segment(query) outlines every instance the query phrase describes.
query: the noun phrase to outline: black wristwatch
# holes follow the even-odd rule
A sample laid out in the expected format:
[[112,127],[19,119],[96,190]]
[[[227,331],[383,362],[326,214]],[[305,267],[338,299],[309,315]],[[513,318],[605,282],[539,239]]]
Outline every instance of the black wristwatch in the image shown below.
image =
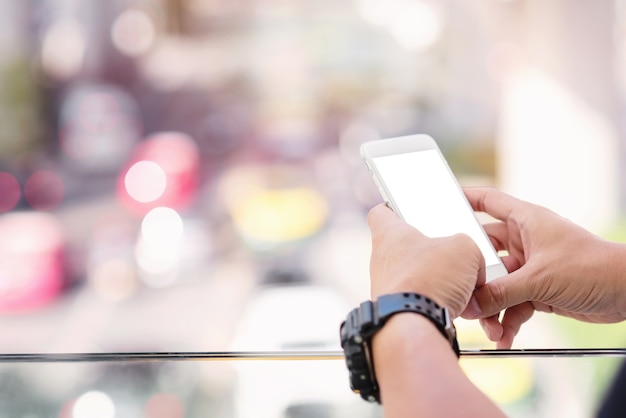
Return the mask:
[[366,301],[350,312],[340,328],[341,345],[345,355],[346,364],[348,368],[351,389],[367,401],[380,403],[380,395],[374,367],[370,344],[372,336],[383,327],[387,320],[395,314],[403,312],[413,312],[427,317],[447,339],[458,357],[460,352],[456,335],[456,330],[451,320],[447,309],[440,307],[435,301],[416,293],[397,293],[380,296],[376,301]]

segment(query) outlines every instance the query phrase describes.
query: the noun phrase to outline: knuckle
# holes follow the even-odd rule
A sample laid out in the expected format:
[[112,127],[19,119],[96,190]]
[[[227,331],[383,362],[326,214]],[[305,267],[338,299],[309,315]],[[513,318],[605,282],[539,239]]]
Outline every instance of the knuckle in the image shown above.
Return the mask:
[[498,311],[500,310],[500,307],[509,307],[508,295],[502,283],[496,280],[491,282],[487,285],[483,286],[488,306],[493,308]]
[[464,253],[477,255],[481,254],[480,250],[474,240],[468,235],[464,233],[458,233],[450,238],[452,241],[455,253],[456,252],[460,252]]

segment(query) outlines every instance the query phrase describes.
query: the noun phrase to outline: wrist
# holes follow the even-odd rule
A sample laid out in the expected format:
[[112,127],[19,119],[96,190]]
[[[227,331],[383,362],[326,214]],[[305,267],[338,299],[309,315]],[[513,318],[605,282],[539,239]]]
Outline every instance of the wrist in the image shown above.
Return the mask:
[[420,315],[402,313],[391,318],[383,329],[372,338],[372,353],[382,402],[387,403],[390,395],[397,394],[406,389],[409,383],[403,381],[398,378],[407,374],[407,367],[428,367],[432,364],[438,364],[440,368],[445,364],[450,366],[457,364],[457,358],[447,342],[441,335],[435,326],[426,318]]
[[[390,320],[399,314],[410,313],[431,323],[430,330],[439,334],[440,343],[447,342],[449,352],[459,356],[459,348],[456,336],[456,331],[446,308],[443,308],[431,299],[419,294],[403,292],[399,293],[381,295],[375,302],[365,301],[350,312],[340,328],[341,345],[344,351],[349,372],[351,388],[365,400],[380,402],[379,390],[376,378],[376,366],[373,361],[372,342],[373,337],[381,331]],[[410,336],[412,330],[406,330]]]
[[375,301],[382,296],[390,294],[409,293],[416,293],[432,300],[440,306],[447,306],[445,298],[439,295],[440,291],[439,287],[431,286],[425,281],[418,283],[417,284],[415,279],[410,278],[408,279],[382,281],[385,285],[377,289],[372,288],[371,295],[373,301]]
[[442,337],[441,333],[433,323],[425,316],[408,313],[400,313],[389,319],[384,327],[372,337],[372,351],[377,365],[378,363],[378,357],[384,358],[389,355],[393,357],[395,353],[404,351],[415,354],[415,350],[432,349],[442,349],[442,351],[449,352],[451,356],[455,357],[454,351],[449,349],[450,344]]

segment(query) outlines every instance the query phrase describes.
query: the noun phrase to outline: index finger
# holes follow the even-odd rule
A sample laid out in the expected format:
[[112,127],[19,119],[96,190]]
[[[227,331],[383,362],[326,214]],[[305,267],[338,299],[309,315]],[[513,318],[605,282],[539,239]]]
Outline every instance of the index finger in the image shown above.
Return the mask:
[[462,189],[470,204],[475,211],[484,212],[497,219],[504,221],[508,219],[515,206],[519,205],[520,201],[512,196],[508,195],[493,187],[467,187]]

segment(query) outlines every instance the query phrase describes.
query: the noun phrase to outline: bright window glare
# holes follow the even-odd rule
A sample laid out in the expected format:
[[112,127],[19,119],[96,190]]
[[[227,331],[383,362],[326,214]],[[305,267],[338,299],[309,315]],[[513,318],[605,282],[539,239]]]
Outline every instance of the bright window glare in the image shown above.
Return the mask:
[[167,181],[166,175],[163,169],[157,164],[151,161],[139,161],[132,166],[128,171],[125,177],[125,187],[128,195],[137,201],[145,203],[154,201],[160,198],[166,189]]
[[394,12],[394,8],[389,6],[388,2],[382,2],[375,0],[357,0],[357,11],[362,18],[370,23],[377,25],[385,25],[392,21]]
[[433,8],[423,3],[414,2],[408,3],[402,12],[397,14],[390,26],[390,30],[397,41],[400,45],[409,50],[419,51],[424,50],[431,46],[439,37],[441,30],[441,22]]
[[441,30],[441,19],[435,9],[430,5],[418,0],[394,0],[391,5],[387,2],[381,2],[374,0],[357,0],[357,11],[363,19],[374,25],[387,27],[397,42],[403,47],[409,50],[418,51],[427,49],[439,38]]
[[78,398],[75,403],[72,412],[72,418],[115,418],[115,407],[113,402],[107,394],[97,391],[91,391],[85,393]]

